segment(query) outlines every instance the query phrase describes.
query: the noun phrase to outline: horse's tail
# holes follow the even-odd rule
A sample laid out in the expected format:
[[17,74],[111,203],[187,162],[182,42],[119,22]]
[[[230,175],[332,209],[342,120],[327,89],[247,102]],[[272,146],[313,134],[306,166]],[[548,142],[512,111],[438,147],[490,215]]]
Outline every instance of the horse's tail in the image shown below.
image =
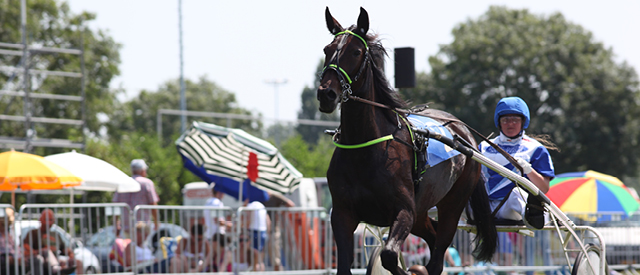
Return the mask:
[[484,177],[481,176],[476,185],[470,199],[470,204],[477,231],[476,239],[474,239],[475,243],[474,255],[476,255],[476,258],[481,261],[490,262],[496,250],[497,244],[497,231],[495,225],[494,218],[491,213],[488,194],[486,193]]

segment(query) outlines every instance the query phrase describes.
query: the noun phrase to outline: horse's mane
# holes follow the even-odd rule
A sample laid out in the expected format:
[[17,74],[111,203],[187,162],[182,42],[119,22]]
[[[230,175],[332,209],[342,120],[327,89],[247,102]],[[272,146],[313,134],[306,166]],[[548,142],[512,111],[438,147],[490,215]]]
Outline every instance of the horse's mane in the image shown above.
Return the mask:
[[[373,79],[373,88],[376,93],[376,97],[381,104],[384,104],[392,108],[405,108],[407,104],[391,86],[385,75],[384,71],[385,57],[388,56],[386,50],[382,45],[377,34],[368,34],[363,38],[366,40],[369,47],[369,52],[372,66],[369,66]],[[363,87],[364,89],[368,89],[371,82],[366,82]],[[348,28],[353,31],[355,30],[356,26],[354,25]]]

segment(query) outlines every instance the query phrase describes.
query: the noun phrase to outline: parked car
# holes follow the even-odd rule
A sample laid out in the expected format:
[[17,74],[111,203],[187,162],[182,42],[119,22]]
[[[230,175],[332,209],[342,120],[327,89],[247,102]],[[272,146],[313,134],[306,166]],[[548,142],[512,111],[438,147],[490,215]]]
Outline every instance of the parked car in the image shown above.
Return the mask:
[[[96,274],[101,272],[100,262],[94,253],[85,247],[81,241],[74,238],[62,228],[54,224],[49,231],[56,234],[65,247],[71,248],[74,252],[75,258],[81,260],[83,264],[85,274]],[[41,225],[40,221],[32,220],[28,220],[24,221],[16,221],[14,225],[16,243],[20,243],[21,247],[28,232],[34,229],[39,229]]]
[[[107,273],[118,271],[120,269],[115,261],[110,260],[109,256],[116,238],[115,231],[113,226],[108,226],[101,229],[95,234],[91,236],[87,242],[86,247],[94,253],[98,257],[102,272]],[[162,251],[158,244],[161,237],[169,237],[174,238],[180,236],[187,238],[189,237],[189,233],[182,227],[174,224],[160,223],[160,230],[151,230],[145,241],[145,246],[149,246],[158,259],[162,258]]]

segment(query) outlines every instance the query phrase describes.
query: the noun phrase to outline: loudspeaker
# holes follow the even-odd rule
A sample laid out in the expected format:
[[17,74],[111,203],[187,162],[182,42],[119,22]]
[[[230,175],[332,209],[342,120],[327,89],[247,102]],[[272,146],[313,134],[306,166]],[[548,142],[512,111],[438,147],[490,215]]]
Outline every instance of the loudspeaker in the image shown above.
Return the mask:
[[395,88],[411,88],[415,87],[416,78],[415,75],[415,52],[414,48],[410,47],[406,47],[402,48],[394,48],[394,58]]

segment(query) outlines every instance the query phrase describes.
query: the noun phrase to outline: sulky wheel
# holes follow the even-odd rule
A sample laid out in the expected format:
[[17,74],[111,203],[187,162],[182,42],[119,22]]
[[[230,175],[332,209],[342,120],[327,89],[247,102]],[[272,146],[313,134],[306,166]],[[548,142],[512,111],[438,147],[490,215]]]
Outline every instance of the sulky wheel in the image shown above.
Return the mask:
[[[579,252],[572,269],[572,275],[603,275],[605,274],[597,274],[600,269],[600,265],[601,251],[600,247],[594,244],[590,243],[585,246],[586,255],[583,251]],[[589,264],[589,260],[594,266],[595,270],[595,274]],[[607,266],[605,266],[605,272],[608,270]]]

